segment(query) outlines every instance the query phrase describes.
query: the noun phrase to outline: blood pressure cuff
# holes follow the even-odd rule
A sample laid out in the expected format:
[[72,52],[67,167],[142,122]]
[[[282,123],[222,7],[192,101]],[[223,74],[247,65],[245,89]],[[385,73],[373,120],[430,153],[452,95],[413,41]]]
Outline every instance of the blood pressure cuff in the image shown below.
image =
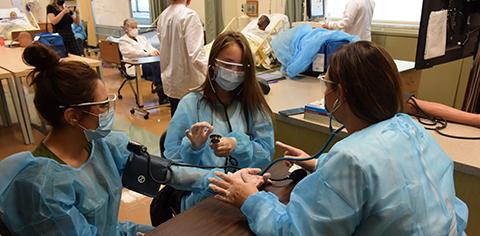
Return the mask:
[[140,153],[140,154],[132,152],[129,157],[122,177],[122,183],[125,188],[150,197],[154,197],[158,193],[161,184],[167,183],[171,177],[171,161],[167,159],[156,156],[151,156],[145,153]]

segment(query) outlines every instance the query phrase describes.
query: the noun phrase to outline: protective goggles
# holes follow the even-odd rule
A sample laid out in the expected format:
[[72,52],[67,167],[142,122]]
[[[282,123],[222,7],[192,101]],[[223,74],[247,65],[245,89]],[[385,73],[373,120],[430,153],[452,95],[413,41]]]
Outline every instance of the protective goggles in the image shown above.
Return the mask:
[[322,74],[324,75],[320,75],[317,77],[321,80],[319,81],[322,81],[324,86],[326,86],[327,83],[332,85],[336,85],[339,83],[326,79],[326,74]]
[[227,69],[233,70],[238,72],[239,71],[244,71],[244,65],[242,64],[231,62],[224,61],[219,59],[215,59],[217,65]]
[[101,107],[99,108],[108,108],[113,107],[114,103],[117,98],[117,95],[115,94],[109,94],[106,100],[94,102],[87,102],[78,104],[66,105],[60,105],[59,108],[63,108],[62,109],[70,107],[81,107],[92,106],[97,105]]

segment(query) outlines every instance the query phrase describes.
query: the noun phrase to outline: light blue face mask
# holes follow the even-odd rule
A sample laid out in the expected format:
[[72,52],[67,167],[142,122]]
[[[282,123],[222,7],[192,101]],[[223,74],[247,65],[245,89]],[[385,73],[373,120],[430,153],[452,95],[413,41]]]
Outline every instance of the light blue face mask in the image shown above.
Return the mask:
[[103,113],[99,114],[98,115],[87,111],[81,110],[84,112],[91,115],[98,117],[98,121],[99,123],[98,127],[94,130],[87,129],[82,126],[79,123],[79,126],[83,129],[85,136],[88,141],[97,140],[106,137],[112,130],[113,123],[114,119],[114,108],[110,108],[109,110]]
[[238,71],[231,70],[217,65],[217,69],[214,76],[214,80],[223,90],[228,91],[232,91],[234,90],[244,82],[244,72],[242,71],[238,72]]

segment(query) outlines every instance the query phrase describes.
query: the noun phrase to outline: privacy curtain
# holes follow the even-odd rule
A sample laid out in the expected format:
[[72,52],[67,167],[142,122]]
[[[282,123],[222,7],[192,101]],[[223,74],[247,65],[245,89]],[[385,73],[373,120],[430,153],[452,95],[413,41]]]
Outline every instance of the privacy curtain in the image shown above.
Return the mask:
[[287,16],[288,16],[291,23],[304,20],[303,19],[303,13],[304,11],[303,6],[304,8],[303,0],[286,0],[286,9],[285,11]]
[[150,18],[152,23],[154,23],[154,22],[161,13],[163,10],[167,8],[169,4],[169,0],[149,0],[150,6]]
[[222,4],[222,0],[205,0],[205,23],[206,39],[206,43],[208,43],[215,39],[219,33],[223,30],[224,25],[223,18]]

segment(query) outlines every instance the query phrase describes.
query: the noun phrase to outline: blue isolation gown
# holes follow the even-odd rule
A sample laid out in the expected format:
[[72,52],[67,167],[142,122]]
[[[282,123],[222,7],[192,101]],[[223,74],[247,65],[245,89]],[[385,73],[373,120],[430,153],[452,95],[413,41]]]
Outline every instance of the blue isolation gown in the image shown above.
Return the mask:
[[[122,223],[118,222],[118,215],[122,186],[121,178],[129,153],[126,147],[128,140],[124,133],[112,132],[108,137],[92,142],[91,153],[88,160],[80,168],[75,168],[61,164],[48,158],[33,157],[29,151],[16,154],[0,162],[0,172],[2,176],[0,180],[0,217],[10,231],[15,235],[134,235],[138,232],[147,232],[153,229],[153,226],[140,225],[129,222]],[[173,167],[172,184],[177,188],[192,191],[208,192],[206,178],[213,175],[205,170],[197,170],[194,175],[188,175],[185,168]],[[180,175],[184,179],[179,179]]]
[[280,203],[274,194],[262,191],[248,197],[240,209],[248,219],[250,228],[258,235],[464,235],[468,213],[466,205],[455,196],[453,177],[453,163],[427,131],[406,114],[398,114],[392,118],[356,132],[335,144],[329,152],[318,159],[316,170],[297,184],[291,193],[290,202],[286,205]]
[[[198,122],[206,121],[215,127],[212,134],[218,134],[224,137],[233,137],[238,141],[235,150],[231,153],[231,157],[235,158],[238,162],[238,166],[243,168],[250,167],[263,167],[269,164],[274,152],[274,136],[271,118],[261,114],[258,114],[247,122],[239,102],[235,101],[230,104],[227,109],[233,132],[229,131],[228,123],[225,118],[223,107],[219,104],[213,110],[202,97],[203,93],[193,92],[182,98],[174,115],[169,125],[167,135],[165,142],[165,157],[174,161],[198,165],[219,166],[225,166],[225,158],[216,156],[213,151],[209,146],[209,139],[204,146],[197,150],[192,149],[191,143],[185,135],[185,130],[190,129],[192,125]],[[205,198],[205,195],[191,194],[183,198],[181,206],[182,211],[189,208],[199,201]]]

